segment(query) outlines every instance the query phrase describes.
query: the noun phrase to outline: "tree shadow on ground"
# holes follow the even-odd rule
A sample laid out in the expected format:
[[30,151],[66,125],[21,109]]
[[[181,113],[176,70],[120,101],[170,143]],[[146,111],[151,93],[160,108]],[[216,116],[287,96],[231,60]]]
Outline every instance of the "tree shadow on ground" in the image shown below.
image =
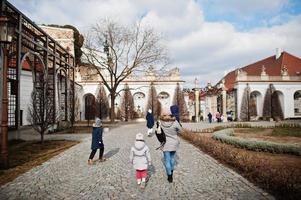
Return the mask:
[[112,157],[119,152],[120,148],[115,148],[105,153],[104,157],[107,158],[111,158]]
[[156,169],[154,165],[153,164],[149,166],[148,171],[148,176],[150,177],[156,173]]

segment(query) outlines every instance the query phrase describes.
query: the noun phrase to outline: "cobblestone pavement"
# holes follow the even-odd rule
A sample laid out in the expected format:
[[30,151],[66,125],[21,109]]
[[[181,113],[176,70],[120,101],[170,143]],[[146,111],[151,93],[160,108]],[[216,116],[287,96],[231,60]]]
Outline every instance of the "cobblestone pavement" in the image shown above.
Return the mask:
[[181,140],[181,144],[177,154],[177,164],[174,173],[174,182],[171,184],[167,182],[165,172],[162,161],[162,152],[154,149],[159,145],[155,137],[146,137],[146,141],[151,150],[153,167],[150,168],[150,178],[146,187],[144,190],[137,187],[132,166],[129,162],[129,154],[130,148],[134,141],[136,132],[146,132],[145,123],[125,125],[114,129],[104,135],[105,151],[105,156],[109,159],[104,162],[98,162],[91,166],[87,165],[87,161],[90,151],[90,137],[86,138],[79,144],[69,149],[41,165],[18,177],[12,182],[5,185],[0,188],[0,199],[186,199],[273,199],[273,197],[261,190],[233,171],[227,168],[185,141]]

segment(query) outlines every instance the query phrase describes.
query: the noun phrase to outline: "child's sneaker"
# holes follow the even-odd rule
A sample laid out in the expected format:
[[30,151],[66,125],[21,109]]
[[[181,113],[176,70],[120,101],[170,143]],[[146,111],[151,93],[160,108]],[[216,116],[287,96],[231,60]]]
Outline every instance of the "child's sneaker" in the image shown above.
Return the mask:
[[146,182],[144,181],[142,181],[140,185],[140,188],[143,189],[145,188]]
[[93,160],[91,159],[88,160],[88,165],[93,165]]
[[99,162],[103,162],[107,160],[107,159],[103,157],[104,158],[99,158]]
[[140,185],[141,183],[141,179],[137,179],[137,184]]

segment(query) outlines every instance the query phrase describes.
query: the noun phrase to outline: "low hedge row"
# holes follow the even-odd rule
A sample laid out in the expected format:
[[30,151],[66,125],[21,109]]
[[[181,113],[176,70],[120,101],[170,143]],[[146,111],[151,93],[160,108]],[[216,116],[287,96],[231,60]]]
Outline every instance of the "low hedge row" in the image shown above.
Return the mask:
[[237,147],[244,148],[251,150],[258,151],[264,151],[274,153],[282,153],[291,154],[299,156],[301,156],[301,148],[295,145],[291,144],[286,144],[273,142],[265,141],[261,141],[253,139],[247,139],[239,138],[234,136],[234,130],[232,129],[222,129],[224,130],[217,131],[214,133],[212,137],[217,140],[221,141],[221,142],[233,145]]

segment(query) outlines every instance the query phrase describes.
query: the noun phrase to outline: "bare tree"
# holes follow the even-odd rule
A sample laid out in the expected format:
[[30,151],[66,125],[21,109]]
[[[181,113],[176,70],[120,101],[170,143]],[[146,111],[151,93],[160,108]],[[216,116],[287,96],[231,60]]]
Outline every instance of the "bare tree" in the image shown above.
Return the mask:
[[126,122],[129,119],[133,119],[134,117],[134,102],[132,94],[128,85],[129,84],[125,84],[125,88],[124,89],[122,101],[120,107],[121,105],[120,112],[121,116],[124,116]]
[[96,106],[96,114],[100,119],[105,118],[109,116],[109,104],[108,100],[104,87],[101,85],[99,89],[99,91],[97,95]]
[[282,109],[282,105],[281,105],[279,93],[276,91],[275,90],[272,94],[271,98],[273,99],[271,100],[272,106],[271,104],[272,115],[273,119],[277,121],[279,120],[283,120],[284,118]]
[[257,110],[257,98],[255,94],[254,93],[250,95],[249,108],[250,117],[251,116],[256,117],[258,115]]
[[178,82],[177,84],[174,95],[173,101],[173,105],[178,105],[179,109],[179,115],[182,117],[188,114],[188,110],[185,102],[184,95],[183,91],[180,86]]
[[266,120],[271,118],[272,116],[271,108],[272,104],[271,102],[272,98],[273,88],[272,84],[270,84],[266,91],[263,104],[263,116]]
[[150,109],[152,110],[153,115],[155,119],[158,119],[161,113],[161,104],[159,100],[158,99],[157,93],[155,87],[153,83],[151,83],[151,85],[149,89],[148,99],[147,106],[147,110]]
[[152,28],[144,27],[139,23],[133,26],[126,26],[110,21],[104,21],[104,22],[96,24],[92,26],[86,38],[85,47],[87,50],[84,54],[87,62],[91,65],[95,67],[104,85],[109,91],[111,99],[111,110],[110,114],[111,118],[111,122],[114,122],[115,117],[114,106],[117,93],[117,89],[121,82],[125,80],[132,73],[140,73],[148,66],[154,64],[166,63],[167,59],[165,48],[162,46],[161,38]]
[[[34,84],[37,84],[34,89],[31,95],[31,101],[28,107],[28,112],[27,119],[35,130],[41,135],[41,143],[44,143],[44,135],[47,130],[56,122],[56,119],[53,119],[53,114],[55,111],[55,109],[53,104],[53,100],[48,90],[47,89],[47,81],[42,77],[44,76],[39,76],[39,80]],[[58,117],[58,115],[55,116]]]
[[244,90],[242,98],[240,113],[240,119],[244,121],[249,121],[250,119],[250,88],[248,84],[247,84]]

